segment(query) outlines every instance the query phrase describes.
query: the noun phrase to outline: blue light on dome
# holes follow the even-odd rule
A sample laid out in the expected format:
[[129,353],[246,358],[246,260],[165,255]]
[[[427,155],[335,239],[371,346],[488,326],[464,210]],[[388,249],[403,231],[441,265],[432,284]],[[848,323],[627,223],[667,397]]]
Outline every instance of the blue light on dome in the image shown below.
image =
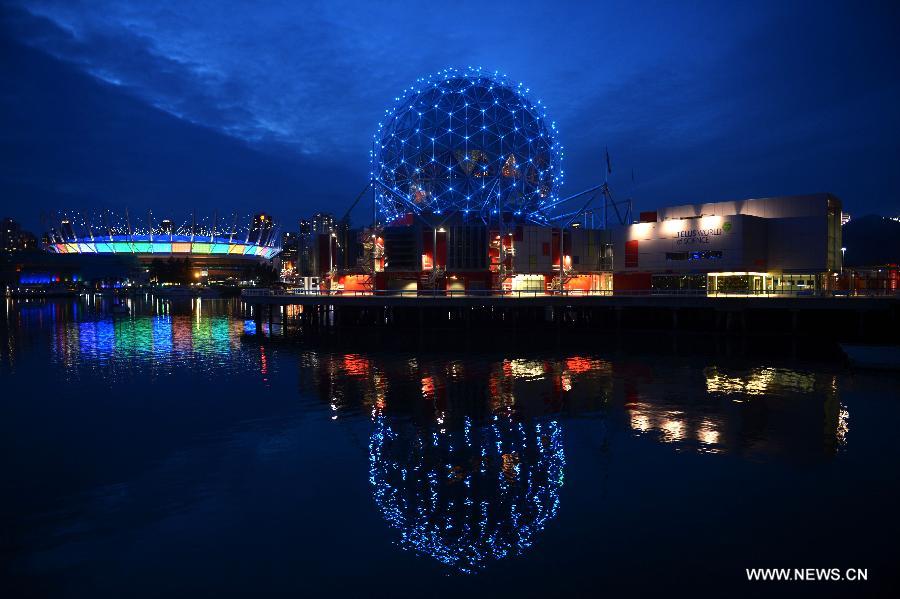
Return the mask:
[[373,174],[378,183],[376,199],[381,216],[389,222],[410,212],[421,213],[460,212],[479,216],[486,221],[499,211],[515,213],[535,222],[546,222],[546,208],[554,206],[563,181],[562,148],[556,138],[557,127],[547,119],[545,105],[532,103],[526,96],[527,87],[510,83],[505,76],[470,67],[465,69],[447,69],[417,82],[416,86],[404,91],[386,122],[379,124],[374,139],[379,149],[373,156]]

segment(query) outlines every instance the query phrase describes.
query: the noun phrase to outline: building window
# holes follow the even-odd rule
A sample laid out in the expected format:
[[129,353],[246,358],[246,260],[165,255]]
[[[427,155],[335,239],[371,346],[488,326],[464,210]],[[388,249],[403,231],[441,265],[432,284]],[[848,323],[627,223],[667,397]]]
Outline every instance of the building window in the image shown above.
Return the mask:
[[631,240],[625,242],[625,268],[635,268],[639,266],[639,240]]
[[707,287],[707,275],[699,274],[701,275],[652,275],[651,282],[651,287],[653,290],[666,291],[676,291],[680,292],[687,291],[705,291]]

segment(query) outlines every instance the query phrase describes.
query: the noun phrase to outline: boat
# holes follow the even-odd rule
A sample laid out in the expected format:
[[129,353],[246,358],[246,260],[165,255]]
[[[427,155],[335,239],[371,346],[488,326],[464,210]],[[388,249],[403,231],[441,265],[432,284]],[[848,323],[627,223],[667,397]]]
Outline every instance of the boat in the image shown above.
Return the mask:
[[853,366],[864,368],[896,370],[900,370],[900,346],[892,345],[863,345],[841,344],[841,348]]

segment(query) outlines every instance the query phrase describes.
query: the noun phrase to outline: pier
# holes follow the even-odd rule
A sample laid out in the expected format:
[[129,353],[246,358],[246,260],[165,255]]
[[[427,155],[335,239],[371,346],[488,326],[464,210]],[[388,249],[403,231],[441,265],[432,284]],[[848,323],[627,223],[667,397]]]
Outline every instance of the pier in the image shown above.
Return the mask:
[[443,292],[393,292],[338,295],[307,293],[276,293],[269,290],[247,290],[241,299],[253,308],[255,320],[298,326],[305,329],[334,331],[365,328],[453,331],[503,330],[540,333],[555,330],[622,332],[635,331],[678,331],[750,336],[802,336],[841,341],[894,342],[900,337],[900,297],[894,295],[876,296],[730,296],[619,294],[588,294],[574,295],[519,293],[505,294],[454,294]]

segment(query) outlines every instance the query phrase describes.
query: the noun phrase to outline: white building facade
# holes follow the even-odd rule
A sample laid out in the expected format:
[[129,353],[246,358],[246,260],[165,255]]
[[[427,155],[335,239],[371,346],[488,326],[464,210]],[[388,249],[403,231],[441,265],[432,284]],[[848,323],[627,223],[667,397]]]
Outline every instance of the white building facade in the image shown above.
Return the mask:
[[813,292],[832,288],[841,267],[841,202],[834,195],[815,194],[684,205],[664,208],[652,213],[642,213],[642,222],[612,230],[614,289],[627,291],[641,289],[719,293],[748,293]]

